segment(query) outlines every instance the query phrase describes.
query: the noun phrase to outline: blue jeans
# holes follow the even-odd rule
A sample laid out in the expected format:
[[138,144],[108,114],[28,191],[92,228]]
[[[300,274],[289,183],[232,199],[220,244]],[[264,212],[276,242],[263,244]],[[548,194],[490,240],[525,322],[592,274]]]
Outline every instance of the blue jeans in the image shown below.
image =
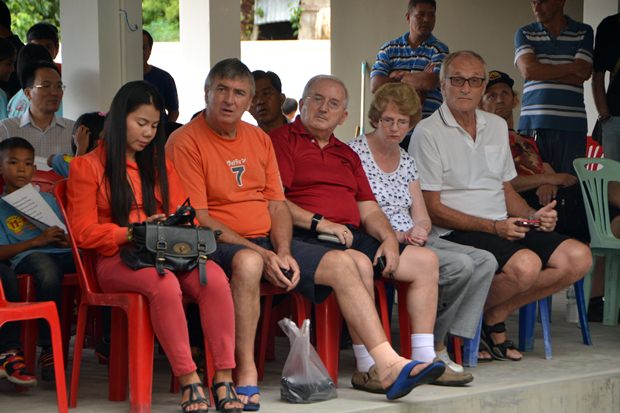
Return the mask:
[[[15,268],[15,273],[20,274],[30,274],[33,278],[35,285],[35,295],[37,301],[55,301],[58,310],[60,308],[61,288],[61,284],[65,273],[71,273],[76,271],[71,252],[55,254],[35,252],[28,255],[19,262]],[[38,345],[42,347],[47,347],[51,345],[49,325],[42,319],[39,324],[38,341]]]
[[620,116],[613,116],[602,123],[603,147],[605,158],[614,160],[620,162]]

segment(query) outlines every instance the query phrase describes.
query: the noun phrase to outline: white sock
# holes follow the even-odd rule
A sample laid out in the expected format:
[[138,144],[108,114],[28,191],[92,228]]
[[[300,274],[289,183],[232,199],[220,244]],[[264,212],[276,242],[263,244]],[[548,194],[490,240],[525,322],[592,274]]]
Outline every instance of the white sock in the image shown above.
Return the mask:
[[371,367],[375,364],[374,360],[367,350],[363,344],[358,345],[354,344],[352,345],[356,361],[357,370],[361,372],[367,373]]
[[424,362],[431,362],[436,356],[434,349],[434,334],[411,334],[412,359]]

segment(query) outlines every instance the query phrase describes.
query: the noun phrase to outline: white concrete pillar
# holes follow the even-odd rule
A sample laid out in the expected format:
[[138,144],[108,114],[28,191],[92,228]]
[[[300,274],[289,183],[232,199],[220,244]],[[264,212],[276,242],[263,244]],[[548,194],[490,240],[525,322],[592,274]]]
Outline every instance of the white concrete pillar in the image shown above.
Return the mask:
[[72,119],[87,111],[107,111],[114,94],[126,81],[142,79],[142,12],[140,0],[61,0],[61,20],[63,81],[68,86],[63,99],[65,117]]
[[178,91],[184,100],[180,102],[182,113],[197,111],[204,108],[204,82],[211,67],[221,59],[240,56],[240,5],[238,1],[207,0],[180,0],[179,4],[180,12],[180,27],[181,57],[185,71],[186,78],[192,79],[186,88]]

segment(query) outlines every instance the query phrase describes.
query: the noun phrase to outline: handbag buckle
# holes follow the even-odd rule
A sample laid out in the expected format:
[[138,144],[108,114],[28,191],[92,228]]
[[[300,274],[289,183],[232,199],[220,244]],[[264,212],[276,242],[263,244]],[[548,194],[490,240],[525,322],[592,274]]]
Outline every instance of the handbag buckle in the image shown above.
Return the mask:
[[156,249],[159,250],[167,250],[167,242],[162,240],[158,240],[156,244]]

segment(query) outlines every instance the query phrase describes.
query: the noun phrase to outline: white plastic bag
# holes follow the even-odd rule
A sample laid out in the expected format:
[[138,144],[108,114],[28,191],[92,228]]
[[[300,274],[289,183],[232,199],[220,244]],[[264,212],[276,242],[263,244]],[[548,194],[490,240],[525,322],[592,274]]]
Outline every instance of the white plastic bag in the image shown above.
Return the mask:
[[291,347],[283,369],[281,383],[281,399],[293,403],[308,403],[327,400],[337,397],[336,388],[325,367],[310,342],[310,320],[305,319],[300,330],[295,323],[287,317],[277,322],[289,339]]

